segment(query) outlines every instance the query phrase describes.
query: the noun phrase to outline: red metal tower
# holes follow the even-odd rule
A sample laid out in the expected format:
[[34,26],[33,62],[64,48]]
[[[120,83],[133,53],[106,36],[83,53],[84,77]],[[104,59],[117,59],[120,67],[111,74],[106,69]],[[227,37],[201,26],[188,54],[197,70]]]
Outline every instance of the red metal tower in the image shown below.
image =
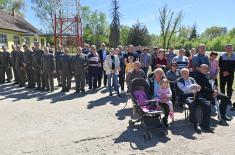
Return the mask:
[[59,44],[60,44],[64,46],[71,47],[82,46],[83,42],[82,35],[82,23],[80,15],[80,0],[61,0],[60,3],[60,7],[59,11],[56,12],[54,16],[54,40],[55,50],[57,46]]

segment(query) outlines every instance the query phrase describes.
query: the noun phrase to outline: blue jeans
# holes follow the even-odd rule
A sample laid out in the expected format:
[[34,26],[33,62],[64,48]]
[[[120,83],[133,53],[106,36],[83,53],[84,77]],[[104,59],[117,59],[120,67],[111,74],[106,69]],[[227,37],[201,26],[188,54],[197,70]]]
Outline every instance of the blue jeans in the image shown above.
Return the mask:
[[108,76],[107,74],[108,82],[108,88],[110,93],[112,93],[112,85],[111,78],[113,77],[114,86],[115,90],[119,96],[119,88],[118,75],[113,74],[109,74]]

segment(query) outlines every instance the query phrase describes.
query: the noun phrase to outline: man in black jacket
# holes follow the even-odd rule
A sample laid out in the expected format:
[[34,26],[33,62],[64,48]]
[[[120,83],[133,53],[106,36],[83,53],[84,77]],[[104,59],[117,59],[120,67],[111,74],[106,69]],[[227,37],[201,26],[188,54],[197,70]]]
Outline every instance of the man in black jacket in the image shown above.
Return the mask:
[[105,43],[102,43],[101,46],[101,48],[98,52],[100,59],[101,66],[99,67],[98,76],[98,88],[102,86],[101,85],[102,76],[104,76],[103,83],[104,81],[104,85],[106,88],[107,82],[107,77],[106,73],[103,68],[103,64],[106,59],[106,56],[110,53],[106,50],[106,46]]
[[[227,84],[227,96],[231,99],[233,91],[232,87],[233,85],[234,78],[235,64],[235,53],[233,53],[233,48],[231,44],[226,44],[225,47],[226,53],[222,54],[219,59],[219,63],[220,73],[219,72],[220,80],[220,88],[222,93],[225,94],[225,87]],[[234,102],[232,110],[235,110],[235,104]]]
[[231,121],[231,118],[227,117],[226,114],[227,105],[230,104],[231,104],[231,102],[228,96],[224,95],[225,94],[220,93],[216,90],[214,90],[209,82],[209,80],[206,76],[208,72],[208,65],[204,64],[202,64],[199,69],[199,72],[198,70],[194,71],[192,75],[193,77],[196,81],[201,87],[201,89],[199,93],[202,97],[210,101],[213,101],[215,96],[216,97],[218,101],[219,99],[221,102],[219,108],[221,116],[221,119],[224,121]]

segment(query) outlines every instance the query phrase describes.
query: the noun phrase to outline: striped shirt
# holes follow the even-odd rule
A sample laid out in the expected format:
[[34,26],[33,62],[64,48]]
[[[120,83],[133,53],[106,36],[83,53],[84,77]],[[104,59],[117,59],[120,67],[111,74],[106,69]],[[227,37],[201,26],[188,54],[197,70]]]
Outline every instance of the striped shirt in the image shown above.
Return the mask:
[[186,67],[189,63],[189,61],[187,57],[185,56],[177,56],[173,58],[172,62],[176,62],[177,64],[177,69],[179,69],[179,70],[183,68],[187,68]]
[[99,63],[100,59],[98,53],[97,53],[94,55],[93,53],[89,53],[88,56],[88,60],[89,66],[94,67],[99,67],[100,64]]

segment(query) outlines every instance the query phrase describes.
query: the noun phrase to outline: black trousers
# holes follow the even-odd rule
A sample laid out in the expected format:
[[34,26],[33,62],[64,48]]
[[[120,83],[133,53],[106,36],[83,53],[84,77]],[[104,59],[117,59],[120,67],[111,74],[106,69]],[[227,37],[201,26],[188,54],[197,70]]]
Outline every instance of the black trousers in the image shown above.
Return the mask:
[[210,127],[210,123],[211,111],[211,105],[209,101],[201,97],[196,97],[196,100],[190,103],[189,104],[190,116],[190,120],[194,125],[198,124],[196,115],[197,115],[196,113],[196,109],[198,106],[202,108],[203,115],[202,118],[202,123],[199,125],[206,128]]
[[169,106],[167,104],[163,103],[159,103],[159,104],[161,107],[164,113],[164,115],[163,119],[168,120],[169,112]]
[[[5,82],[6,79],[8,83],[9,82],[10,82],[12,78],[12,73],[10,65],[9,67],[4,67],[6,66],[2,67],[1,68],[0,74],[1,73],[0,81]],[[5,80],[5,73],[7,77]]]
[[227,84],[227,95],[231,100],[233,90],[232,88],[234,79],[234,75],[233,74],[226,77],[224,77],[224,76],[220,74],[220,89],[222,94],[225,94],[225,87]]
[[98,68],[98,85],[100,88],[102,79],[103,76],[103,83],[105,87],[107,84],[107,77],[106,73],[103,68],[103,67],[104,66]]
[[125,76],[124,71],[121,70],[119,73],[119,83],[121,87],[121,90],[124,90],[124,84]]
[[72,77],[71,73],[67,73],[62,71],[61,76],[62,90],[70,90],[71,88],[71,81]]
[[88,68],[89,80],[89,89],[92,89],[92,86],[94,90],[95,89],[97,88],[97,83],[98,71],[98,67],[95,67],[91,66]]
[[[230,98],[227,96],[221,93],[218,93],[217,98],[217,100],[221,101],[219,105],[219,109],[220,111],[221,117],[224,117],[226,113],[228,103],[229,104],[231,105],[232,104]],[[213,100],[214,102],[214,97]]]
[[26,71],[26,75],[28,79],[28,86],[32,87],[36,86],[35,85],[34,79],[33,72],[32,68],[27,68]]

